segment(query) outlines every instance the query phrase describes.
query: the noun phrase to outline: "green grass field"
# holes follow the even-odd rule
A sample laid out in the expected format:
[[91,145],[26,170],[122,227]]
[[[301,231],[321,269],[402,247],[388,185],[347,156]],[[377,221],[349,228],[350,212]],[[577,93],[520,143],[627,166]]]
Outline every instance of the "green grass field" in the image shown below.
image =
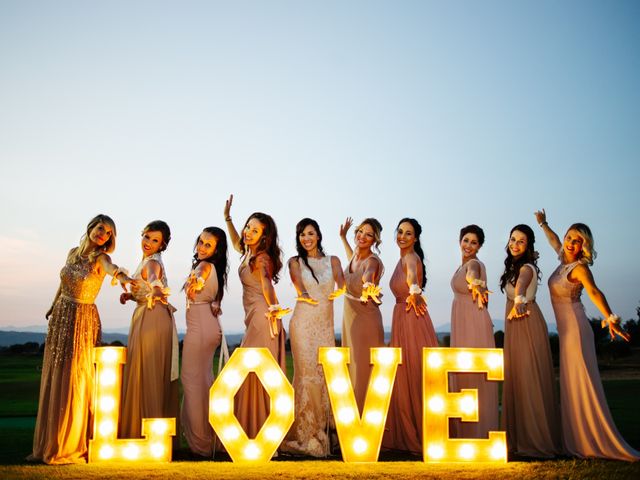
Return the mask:
[[[465,465],[457,464],[435,465],[418,462],[414,459],[382,453],[378,463],[356,465],[343,463],[339,457],[321,461],[280,457],[263,466],[253,467],[234,464],[228,461],[203,462],[185,461],[186,451],[177,451],[174,455],[176,461],[165,465],[146,464],[132,465],[128,464],[53,466],[27,464],[23,459],[30,453],[38,396],[41,358],[24,356],[0,356],[0,479],[45,479],[54,478],[77,479],[131,478],[136,479],[179,477],[187,479],[261,479],[274,476],[280,479],[299,478],[335,479],[366,478],[426,478],[457,479],[490,477],[494,480],[521,478],[565,478],[569,479],[640,478],[640,462],[635,464],[598,460],[579,460],[569,459],[541,462],[511,462],[502,466]],[[640,396],[640,380],[636,379],[606,380],[604,385],[611,410],[617,425],[628,442],[636,448],[640,447],[640,417],[637,400]]]

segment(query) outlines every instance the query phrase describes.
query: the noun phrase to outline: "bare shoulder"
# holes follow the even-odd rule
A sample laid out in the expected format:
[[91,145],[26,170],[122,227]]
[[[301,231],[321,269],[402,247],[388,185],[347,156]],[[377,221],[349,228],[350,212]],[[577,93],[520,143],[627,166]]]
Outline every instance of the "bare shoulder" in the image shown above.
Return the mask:
[[341,270],[342,268],[340,259],[336,256],[332,256],[334,255],[330,256],[330,261],[333,268]]

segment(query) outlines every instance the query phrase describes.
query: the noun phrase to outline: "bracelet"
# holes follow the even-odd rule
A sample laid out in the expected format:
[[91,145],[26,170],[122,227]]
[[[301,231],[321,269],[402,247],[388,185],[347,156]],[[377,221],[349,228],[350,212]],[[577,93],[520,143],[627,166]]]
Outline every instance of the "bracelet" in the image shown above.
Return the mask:
[[367,282],[363,284],[363,290],[371,287],[375,287],[376,285],[374,283],[370,282]]
[[270,304],[268,308],[269,313],[271,313],[275,312],[279,310],[281,310],[281,306],[278,304]]
[[227,216],[226,218],[225,216],[225,222],[229,222],[232,221],[232,217],[231,216]]
[[308,291],[301,291],[300,295],[302,295],[307,294],[308,296]]
[[409,289],[409,293],[410,295],[415,294],[420,295],[422,292],[422,288],[417,284],[412,284]]
[[525,296],[523,295],[519,295],[514,298],[514,303],[515,305],[522,304],[527,304],[527,300]]
[[611,313],[608,318],[605,320],[607,324],[614,324],[616,325],[620,323],[620,318],[618,315]]
[[545,221],[539,223],[539,226],[542,227],[545,225],[548,225],[548,223],[545,219]]
[[469,281],[468,282],[470,286],[479,286],[485,288],[486,288],[486,282],[480,279],[479,279],[476,278]]

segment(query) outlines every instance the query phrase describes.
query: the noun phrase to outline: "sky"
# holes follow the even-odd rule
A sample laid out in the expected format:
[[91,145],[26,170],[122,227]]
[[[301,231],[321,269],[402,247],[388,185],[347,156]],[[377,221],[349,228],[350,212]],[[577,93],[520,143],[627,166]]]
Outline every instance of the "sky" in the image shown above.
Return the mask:
[[[635,318],[640,299],[635,241],[640,237],[636,187],[640,178],[640,3],[633,1],[358,1],[112,2],[3,0],[0,7],[0,327],[46,325],[44,315],[54,296],[68,249],[77,245],[89,219],[104,212],[116,220],[118,235],[113,261],[134,271],[141,257],[140,230],[151,220],[164,219],[172,228],[172,240],[164,256],[179,331],[185,329],[184,296],[178,291],[189,270],[194,240],[205,225],[224,226],[223,207],[228,194],[235,194],[232,215],[239,230],[250,213],[261,210],[275,217],[285,258],[295,253],[295,225],[302,217],[315,217],[322,229],[325,251],[347,261],[337,233],[346,216],[379,218],[384,228],[381,258],[385,264],[383,320],[389,330],[393,303],[387,282],[399,258],[394,232],[399,218],[413,216],[422,224],[428,279],[426,291],[431,317],[438,330],[448,330],[452,297],[449,281],[461,261],[457,235],[462,226],[475,222],[484,228],[487,240],[479,255],[486,265],[491,289],[490,316],[503,320],[505,299],[498,287],[510,228],[521,222],[534,227],[543,275],[537,299],[552,330],[556,327],[546,283],[558,262],[535,223],[534,210],[546,208],[549,223],[561,236],[573,221],[590,224],[599,254],[592,273],[614,309],[623,319]],[[220,323],[228,334],[244,331],[237,253],[229,252],[231,270]],[[117,303],[120,290],[105,281],[97,302],[105,331],[128,327],[134,305]],[[276,288],[281,304],[294,307],[294,290],[286,271]],[[336,329],[342,323],[342,299],[335,306]],[[599,315],[589,300],[584,299],[588,316]]]

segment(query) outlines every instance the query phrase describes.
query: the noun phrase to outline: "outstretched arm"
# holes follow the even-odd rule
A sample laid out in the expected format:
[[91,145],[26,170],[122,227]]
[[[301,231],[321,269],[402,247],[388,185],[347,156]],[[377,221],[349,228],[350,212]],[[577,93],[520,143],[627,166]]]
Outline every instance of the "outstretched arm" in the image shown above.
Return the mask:
[[468,284],[468,287],[472,294],[472,298],[476,303],[479,309],[483,309],[488,303],[488,294],[490,293],[486,286],[486,282],[481,279],[481,273],[480,262],[472,260],[467,263],[465,278]]
[[126,285],[134,281],[129,276],[124,269],[120,269],[117,265],[113,264],[109,255],[103,253],[98,256],[97,261],[100,266],[105,272],[113,277],[112,285],[115,285],[116,280],[120,282],[120,284],[125,292],[127,292]]
[[516,283],[515,290],[514,306],[508,315],[507,320],[524,317],[529,315],[526,298],[526,292],[532,281],[536,281],[533,269],[526,265],[524,265],[519,269],[518,279]]
[[296,301],[306,302],[313,305],[318,304],[318,301],[310,296],[310,295],[306,290],[302,277],[302,274],[299,262],[297,257],[293,257],[289,259],[288,265],[289,267],[290,277],[295,288],[297,293]]
[[342,295],[346,292],[346,285],[343,272],[339,258],[335,256],[331,256],[331,264],[333,277],[336,288],[334,291],[329,294],[329,300],[334,300]]
[[243,253],[241,248],[240,241],[240,236],[237,231],[233,223],[230,213],[233,200],[233,194],[231,194],[228,200],[225,201],[224,215],[226,226],[230,237],[231,243],[236,251]]
[[591,271],[585,264],[578,264],[571,272],[570,277],[580,282],[583,286],[589,297],[598,310],[604,315],[603,327],[608,325],[610,334],[612,341],[617,335],[627,341],[630,339],[629,335],[620,328],[619,317],[613,314],[605,296],[602,292],[596,285]]
[[349,243],[347,239],[347,234],[353,223],[353,219],[351,217],[347,217],[344,224],[341,224],[339,232],[340,237],[342,241],[347,256],[347,260],[350,261],[353,256],[353,250]]
[[413,254],[404,256],[404,262],[406,269],[406,280],[410,293],[406,300],[406,312],[413,308],[417,316],[424,316],[427,311],[426,301],[422,294],[422,287],[421,289],[422,279],[418,279],[418,257]]
[[542,229],[549,243],[555,252],[559,254],[562,247],[562,243],[560,239],[556,233],[550,228],[546,219],[546,213],[544,209],[540,211],[536,211],[534,214],[539,225]]

